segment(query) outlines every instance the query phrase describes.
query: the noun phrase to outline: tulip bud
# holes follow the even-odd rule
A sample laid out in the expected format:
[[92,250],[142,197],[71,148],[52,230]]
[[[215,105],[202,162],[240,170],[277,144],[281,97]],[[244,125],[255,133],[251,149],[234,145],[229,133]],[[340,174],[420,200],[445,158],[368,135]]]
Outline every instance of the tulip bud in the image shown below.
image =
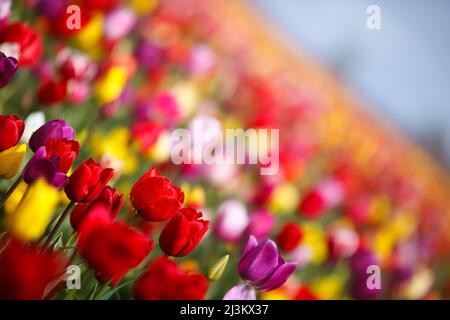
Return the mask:
[[222,276],[227,265],[229,260],[229,255],[226,255],[221,258],[220,258],[218,262],[209,269],[207,275],[209,280],[211,281],[215,281],[219,280]]

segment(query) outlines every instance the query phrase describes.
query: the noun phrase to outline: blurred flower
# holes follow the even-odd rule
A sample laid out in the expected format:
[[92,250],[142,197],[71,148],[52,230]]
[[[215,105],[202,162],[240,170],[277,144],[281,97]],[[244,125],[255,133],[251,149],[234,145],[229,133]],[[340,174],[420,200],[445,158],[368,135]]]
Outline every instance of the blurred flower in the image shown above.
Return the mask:
[[329,253],[330,258],[335,261],[339,259],[344,258],[351,256],[355,253],[358,248],[359,244],[359,238],[357,233],[351,229],[347,227],[338,227],[330,227],[327,233],[327,238]]
[[75,42],[79,48],[87,53],[92,57],[97,58],[101,56],[102,52],[101,45],[99,48],[99,43],[101,43],[103,32],[103,20],[104,18],[102,14],[96,11],[90,18],[82,28],[75,34],[74,38]]
[[187,192],[185,192],[185,194],[187,193],[185,204],[187,206],[197,208],[202,208],[205,203],[205,193],[204,189],[200,186],[195,186]]
[[113,8],[117,5],[118,1],[119,0],[84,0],[84,2],[88,9],[94,11],[107,11]]
[[298,191],[293,184],[287,183],[282,184],[278,185],[273,189],[269,198],[269,210],[274,213],[285,214],[293,213],[298,205],[299,198]]
[[201,212],[197,212],[194,208],[182,208],[173,216],[165,226],[160,235],[159,244],[162,250],[168,255],[179,257],[189,254],[198,244],[208,229],[209,221],[203,220]]
[[276,244],[271,240],[266,240],[259,242],[251,235],[238,264],[238,271],[242,279],[251,283],[253,287],[262,291],[270,291],[276,289],[282,285],[295,270],[298,265],[294,262],[286,263],[279,253]]
[[74,140],[75,136],[75,132],[73,128],[69,126],[65,120],[55,119],[48,122],[43,125],[32,134],[30,138],[29,145],[32,151],[35,152],[41,147],[46,145],[49,139],[59,139],[64,138],[68,140]]
[[156,141],[152,146],[147,153],[147,157],[152,161],[156,163],[163,163],[169,160],[171,155],[171,137],[169,132],[168,131],[164,131],[159,134],[157,139]]
[[150,121],[136,121],[132,126],[131,131],[131,135],[134,140],[137,141],[142,153],[146,154],[151,151],[151,149],[157,142],[159,137],[163,130],[163,125],[158,122]]
[[10,148],[16,145],[20,139],[24,131],[24,123],[21,119],[14,115],[0,115],[0,152]]
[[203,76],[209,73],[215,65],[216,61],[215,53],[208,45],[204,44],[199,44],[194,46],[191,51],[189,57],[188,65],[191,73],[199,76]]
[[342,276],[335,274],[323,276],[317,279],[311,284],[311,288],[314,293],[314,295],[318,297],[318,299],[323,300],[331,300],[338,299],[342,298],[341,294],[345,284],[345,280]]
[[20,167],[26,152],[26,144],[20,144],[7,149],[0,152],[0,178],[5,179],[10,179],[14,177],[18,171]]
[[70,217],[70,223],[74,230],[78,230],[84,218],[90,214],[91,210],[95,210],[95,207],[100,204],[104,206],[113,219],[118,213],[123,203],[124,198],[123,194],[119,195],[118,191],[110,186],[106,186],[99,195],[96,199],[89,203],[80,203],[75,206],[71,212]]
[[328,248],[327,244],[326,237],[322,228],[319,224],[311,223],[302,223],[303,236],[301,244],[301,248],[308,248],[311,254],[310,258],[312,263],[319,264],[326,260],[328,256]]
[[131,31],[134,26],[136,22],[136,16],[132,11],[125,7],[120,7],[108,12],[105,18],[104,23],[104,34],[107,40],[117,40],[124,37]]
[[90,141],[90,147],[94,155],[102,165],[113,168],[116,174],[119,175],[122,173],[126,175],[134,172],[137,167],[137,161],[136,154],[130,146],[130,133],[127,128],[118,126],[114,128],[106,134],[104,134],[99,131],[95,131]]
[[276,242],[280,249],[285,252],[289,252],[296,248],[299,244],[302,238],[303,234],[302,229],[296,223],[290,222],[286,222],[282,227],[276,238]]
[[151,168],[148,172],[141,177],[133,186],[131,190],[130,197],[131,202],[134,208],[143,220],[158,222],[166,220],[170,218],[182,207],[184,199],[184,193],[169,180],[165,176],[160,176],[156,168]]
[[144,40],[140,40],[137,44],[135,51],[135,56],[140,66],[146,70],[151,71],[161,64],[163,58],[163,54],[162,49],[152,42]]
[[58,53],[57,58],[57,63],[59,71],[63,78],[65,79],[88,80],[92,78],[96,70],[95,66],[85,54],[65,48]]
[[0,257],[0,299],[5,300],[35,300],[42,299],[46,288],[51,282],[63,274],[66,263],[62,255],[48,249],[43,250],[33,245],[25,245],[13,239],[8,244]]
[[298,289],[293,298],[295,300],[317,300],[318,298],[311,290],[308,286],[304,286],[304,285],[299,288]]
[[141,300],[159,300],[163,299],[180,300],[198,300],[203,299],[208,288],[208,280],[202,274],[194,273],[187,273],[177,266],[176,263],[165,256],[161,256],[155,260],[148,268],[136,281],[133,288],[134,298]]
[[111,66],[108,70],[97,79],[94,85],[93,93],[100,103],[105,104],[109,103],[117,99],[121,94],[126,84],[127,80],[127,71],[120,66]]
[[159,0],[131,0],[129,4],[134,11],[141,15],[146,14],[152,11],[158,6],[159,2]]
[[18,205],[12,213],[6,216],[6,225],[9,232],[16,237],[26,242],[39,239],[45,232],[59,201],[59,195],[57,190],[43,179],[39,179],[29,186]]
[[318,184],[315,188],[308,193],[306,195],[301,202],[299,207],[299,211],[302,216],[313,219],[318,217],[322,214],[328,209],[334,207],[342,201],[344,194],[344,190],[342,185],[339,181],[332,179],[326,179]]
[[95,199],[100,193],[112,177],[113,175],[113,169],[109,168],[103,168],[91,158],[89,158],[80,164],[79,166],[72,174],[69,178],[69,181],[65,188],[65,193],[70,200],[79,203],[88,203]]
[[100,205],[95,207],[101,211],[94,214],[87,215],[83,220],[79,229],[79,237],[77,243],[77,247],[80,254],[95,271],[99,281],[106,282],[111,281],[110,285],[116,285],[128,271],[138,266],[153,249],[155,241],[149,241],[146,235],[130,228],[128,225],[121,221],[112,221],[111,216],[106,207]]
[[36,65],[40,58],[43,51],[41,37],[35,30],[26,24],[21,22],[16,22],[7,26],[0,30],[0,50],[3,51],[1,48],[5,45],[12,45],[17,44],[19,49],[19,57],[14,57],[19,61],[19,65],[26,67],[31,67]]
[[253,235],[258,240],[267,238],[270,233],[275,225],[276,220],[275,216],[265,210],[258,210],[250,214],[249,219],[249,223],[247,227],[246,233],[249,235]]
[[9,83],[16,72],[17,70],[18,65],[18,61],[13,57],[8,57],[2,52],[0,52],[0,89],[4,87]]
[[221,204],[217,211],[217,219],[215,223],[214,234],[223,240],[230,242],[238,242],[241,238],[245,231],[249,223],[249,218],[245,206],[239,200],[231,199],[226,201]]
[[41,111],[37,111],[30,114],[29,114],[25,120],[25,128],[22,136],[20,140],[20,141],[27,144],[32,134],[38,129],[45,124],[45,114]]
[[11,11],[11,0],[0,0],[0,29],[4,28],[7,25],[8,21]]
[[89,96],[90,92],[90,88],[86,82],[85,81],[81,81],[73,80],[72,79],[67,82],[67,97],[70,102],[75,105],[85,102]]
[[380,266],[377,257],[370,251],[366,249],[360,249],[352,256],[350,260],[351,280],[351,291],[353,296],[358,299],[375,299],[379,297],[382,292],[380,288],[369,288],[367,284],[367,280],[370,275],[368,271],[369,266]]

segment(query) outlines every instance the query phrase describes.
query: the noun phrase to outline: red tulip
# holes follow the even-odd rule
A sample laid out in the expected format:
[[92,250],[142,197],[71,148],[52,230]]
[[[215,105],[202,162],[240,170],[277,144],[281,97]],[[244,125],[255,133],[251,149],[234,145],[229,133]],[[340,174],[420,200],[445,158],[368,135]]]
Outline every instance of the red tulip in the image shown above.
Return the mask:
[[300,214],[308,218],[316,218],[320,216],[326,209],[326,203],[324,198],[318,191],[313,191],[307,194],[300,204],[299,209]]
[[95,11],[106,11],[113,8],[118,5],[117,4],[118,0],[84,0],[83,2],[86,7],[90,10]]
[[153,249],[155,241],[149,241],[146,235],[131,228],[123,221],[112,221],[111,215],[105,206],[97,204],[94,208],[94,213],[85,217],[80,226],[77,246],[80,254],[95,271],[98,279],[103,282],[111,281],[111,285],[116,285],[128,271],[138,266]]
[[47,153],[47,158],[57,157],[59,160],[58,172],[62,172],[67,173],[71,167],[79,152],[79,143],[74,140],[68,140],[64,138],[60,139],[52,139],[52,138],[47,141],[45,148]]
[[202,274],[188,274],[177,266],[175,262],[164,256],[161,256],[155,260],[143,274],[135,282],[133,290],[135,299],[144,300],[199,300],[204,299],[208,286],[208,281]]
[[164,228],[160,235],[159,244],[162,250],[168,255],[179,257],[187,255],[195,248],[206,232],[209,225],[209,221],[203,220],[201,212],[197,212],[194,208],[183,208],[178,211],[169,221]]
[[21,119],[14,115],[0,115],[0,152],[5,150],[16,145],[21,137],[23,133],[24,129],[24,123]]
[[102,168],[102,166],[98,164],[91,158],[90,158],[81,163],[80,165],[72,174],[69,178],[69,181],[65,188],[65,192],[68,198],[72,201],[80,203],[87,203],[93,201],[100,193],[112,177],[113,175],[113,169],[109,168]]
[[131,190],[130,199],[135,209],[144,220],[157,222],[166,220],[172,217],[182,206],[184,199],[184,193],[169,180],[165,177],[159,175],[158,171],[154,168],[151,168],[148,172],[139,179],[134,185]]
[[18,44],[20,50],[19,65],[24,66],[35,66],[39,60],[42,54],[43,50],[41,38],[39,34],[32,28],[26,24],[21,22],[17,22],[7,26],[0,31],[0,43],[14,43]]
[[306,286],[301,286],[297,291],[293,299],[296,300],[316,300],[319,298]]
[[37,92],[37,97],[38,101],[47,106],[56,104],[60,103],[65,99],[67,91],[67,83],[65,80],[57,81],[50,80],[43,83],[39,88]]
[[289,252],[297,247],[303,235],[301,228],[297,224],[290,222],[286,222],[283,226],[276,238],[276,242],[280,249],[285,252]]
[[73,228],[77,231],[84,218],[87,216],[95,209],[95,205],[100,204],[106,206],[106,207],[111,218],[114,218],[118,213],[123,203],[124,198],[123,194],[120,196],[116,189],[106,186],[95,200],[89,204],[85,203],[80,203],[75,206],[71,213],[70,217],[70,221]]
[[0,300],[19,300],[42,299],[46,288],[51,282],[64,273],[64,269],[66,264],[63,258],[59,253],[49,250],[41,251],[41,248],[34,246],[27,246],[13,239],[8,244],[0,257]]

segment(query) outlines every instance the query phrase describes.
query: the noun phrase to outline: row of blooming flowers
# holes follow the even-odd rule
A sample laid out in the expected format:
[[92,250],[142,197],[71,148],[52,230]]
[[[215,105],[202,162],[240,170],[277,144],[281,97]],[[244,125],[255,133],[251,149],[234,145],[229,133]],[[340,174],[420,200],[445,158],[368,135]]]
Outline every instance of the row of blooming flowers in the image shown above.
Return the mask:
[[[253,45],[228,36],[221,17],[215,17],[221,4],[207,0],[79,0],[26,0],[19,2],[0,0],[0,207],[0,299],[235,299],[438,298],[448,296],[448,273],[443,272],[448,257],[445,206],[427,195],[427,190],[402,173],[392,159],[383,158],[384,150],[362,137],[339,136],[348,129],[340,114],[326,114],[322,97],[304,79],[295,86],[288,85],[282,73],[247,57]],[[258,166],[185,164],[175,165],[170,160],[170,132],[180,126],[192,132],[200,122],[202,128],[280,128],[280,170],[275,176],[260,176]],[[80,28],[68,29],[68,7],[75,3],[80,9]],[[370,265],[381,269],[380,286],[367,286]],[[81,269],[79,288],[69,288],[73,267]],[[334,142],[338,138],[357,141],[350,147]],[[325,117],[331,133],[330,138],[320,130]],[[218,137],[206,137],[201,143],[209,147]],[[253,72],[256,64],[262,73]]]

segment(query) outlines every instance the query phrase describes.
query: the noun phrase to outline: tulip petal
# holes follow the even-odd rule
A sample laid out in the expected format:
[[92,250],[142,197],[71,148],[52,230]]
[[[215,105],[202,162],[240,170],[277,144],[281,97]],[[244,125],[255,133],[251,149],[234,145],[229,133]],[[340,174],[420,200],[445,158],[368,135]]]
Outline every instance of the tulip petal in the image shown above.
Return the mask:
[[244,284],[239,284],[233,287],[227,292],[223,298],[223,300],[256,300],[256,293],[253,287],[247,284],[243,283]]
[[279,265],[279,255],[278,250],[274,242],[270,240],[265,240],[267,241],[260,242],[255,248],[251,250],[244,256],[240,260],[238,264],[238,270],[242,278],[246,280],[253,281],[259,281],[265,278],[274,272]]
[[289,277],[295,270],[297,267],[297,263],[293,262],[289,263],[286,263],[282,265],[267,279],[263,281],[262,282],[262,283],[257,285],[257,288],[262,291],[270,291],[276,289],[282,285]]

